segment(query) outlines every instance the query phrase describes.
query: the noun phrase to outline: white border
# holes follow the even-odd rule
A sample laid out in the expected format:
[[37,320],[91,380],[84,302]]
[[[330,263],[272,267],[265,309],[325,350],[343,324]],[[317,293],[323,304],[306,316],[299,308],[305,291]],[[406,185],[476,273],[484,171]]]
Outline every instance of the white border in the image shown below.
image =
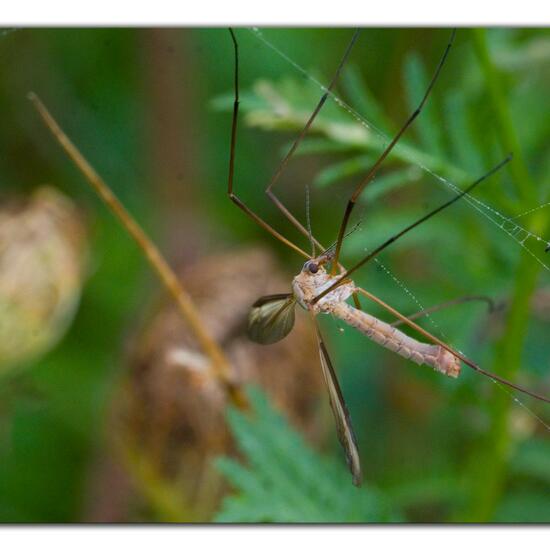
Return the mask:
[[128,2],[113,0],[97,0],[81,2],[72,0],[19,0],[15,2],[5,0],[0,11],[0,26],[55,25],[118,25],[160,26],[204,25],[223,26],[228,24],[241,25],[290,25],[349,26],[361,25],[372,26],[430,26],[453,25],[461,26],[490,25],[525,26],[547,26],[550,22],[550,2],[543,0],[522,0],[518,2],[489,2],[481,0],[440,1],[428,0],[339,0],[331,2],[286,0],[251,1],[241,0],[156,0],[152,2]]
[[[308,3],[294,0],[255,1],[230,0],[210,1],[157,0],[145,3],[98,0],[87,2],[61,0],[9,2],[5,0],[0,11],[0,27],[48,26],[122,26],[220,26],[233,25],[330,26],[439,26],[444,25],[473,26],[477,25],[546,26],[550,24],[550,2],[539,0],[503,3],[463,0],[459,2],[408,0],[396,1],[340,0],[323,5],[320,1]],[[234,547],[243,550],[285,545],[291,548],[357,548],[415,548],[445,550],[496,547],[500,550],[511,548],[545,548],[548,543],[548,528],[494,527],[376,527],[164,527],[0,527],[2,547],[9,548],[20,547],[26,543],[34,548],[96,550],[108,541],[110,547],[118,541],[117,547],[146,548],[201,548],[210,543],[227,550]]]
[[495,547],[500,550],[524,548],[547,548],[549,529],[542,527],[414,527],[398,526],[390,527],[372,526],[310,527],[304,526],[290,527],[265,526],[211,527],[188,526],[129,527],[21,527],[0,529],[3,548],[33,548],[63,550],[96,550],[100,548],[130,548],[134,550],[161,548],[166,550],[188,548],[217,548],[225,550],[254,550],[269,548],[291,548],[340,549],[345,548],[353,550],[395,548],[411,550],[418,548],[424,550],[462,550],[466,548],[483,549]]

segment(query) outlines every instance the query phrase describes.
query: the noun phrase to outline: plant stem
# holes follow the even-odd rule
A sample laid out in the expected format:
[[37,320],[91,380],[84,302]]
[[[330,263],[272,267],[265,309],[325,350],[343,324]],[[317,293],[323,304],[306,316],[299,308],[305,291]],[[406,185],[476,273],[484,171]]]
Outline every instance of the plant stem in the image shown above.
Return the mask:
[[[461,520],[476,522],[486,522],[492,519],[505,485],[507,473],[507,461],[514,443],[509,430],[510,410],[513,402],[508,394],[495,390],[490,399],[490,429],[479,446],[475,448],[471,458],[469,470],[470,501],[467,509]],[[508,379],[513,381],[521,367],[523,350],[529,319],[531,299],[536,286],[541,265],[526,254],[521,255],[515,275],[513,292],[503,332],[495,347],[493,371]],[[491,59],[487,44],[486,30],[476,28],[473,32],[475,47],[479,63],[487,83],[495,113],[499,138],[504,147],[513,151],[515,156],[510,168],[519,202],[526,210],[536,199],[535,187],[531,180],[512,121],[497,71]],[[541,214],[532,217],[529,229],[538,234],[544,232],[547,222]]]
[[171,294],[182,316],[187,323],[203,350],[210,359],[214,372],[220,380],[227,391],[228,396],[235,405],[241,408],[246,407],[246,399],[242,393],[231,380],[229,364],[218,344],[207,331],[191,298],[184,288],[174,272],[155,245],[127,210],[108,186],[71,141],[35,93],[30,93],[29,98],[47,126],[67,154],[83,174],[98,195],[118,219],[143,252],[149,263],[165,287]]
[[[507,470],[507,462],[512,450],[513,442],[509,429],[509,415],[513,402],[508,394],[502,391],[493,391],[490,400],[490,429],[475,452],[470,473],[471,491],[471,501],[465,520],[483,523],[491,520],[505,485]],[[533,261],[529,255],[523,254],[517,269],[513,294],[503,333],[495,348],[493,371],[512,381],[516,378],[522,363],[522,353],[529,319],[531,298],[536,286],[539,270],[539,264]]]
[[531,181],[519,139],[516,133],[499,73],[490,56],[485,29],[473,29],[473,33],[475,52],[488,87],[497,124],[497,135],[506,153],[513,152],[516,160],[510,168],[518,194],[522,201],[529,204],[536,199],[535,189]]

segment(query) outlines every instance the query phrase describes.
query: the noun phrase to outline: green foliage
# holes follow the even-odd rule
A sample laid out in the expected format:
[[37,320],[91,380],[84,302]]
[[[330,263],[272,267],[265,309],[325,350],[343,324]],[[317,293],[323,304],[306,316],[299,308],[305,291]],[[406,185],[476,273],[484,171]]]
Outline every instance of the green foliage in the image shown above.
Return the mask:
[[[512,472],[517,475],[532,479],[541,484],[545,484],[550,491],[550,440],[533,439],[525,442],[519,447],[510,464]],[[548,511],[550,515],[550,505]]]
[[247,467],[235,460],[224,457],[218,459],[218,466],[237,492],[225,499],[216,520],[222,522],[332,523],[349,522],[375,522],[398,521],[399,516],[391,512],[387,501],[382,492],[367,484],[357,488],[352,485],[350,475],[343,464],[322,457],[308,446],[303,439],[276,410],[272,408],[264,394],[255,388],[249,392],[252,407],[250,413],[243,413],[233,409],[228,410],[228,419],[238,446],[244,457]]
[[494,521],[503,523],[507,522],[518,523],[546,523],[550,522],[550,498],[548,492],[544,492],[535,490],[523,491],[504,497],[498,506],[494,516]]
[[[470,71],[464,71],[451,88],[442,91],[440,81],[410,132],[417,136],[412,145],[410,135],[406,135],[391,154],[385,167],[385,171],[403,163],[425,167],[460,186],[472,180],[504,155],[494,136],[494,124],[489,117],[477,117],[473,108],[483,94],[483,85],[476,67],[471,64],[471,51],[461,52]],[[346,103],[328,100],[319,114],[308,136],[296,152],[296,156],[323,153],[347,153],[345,161],[331,164],[320,171],[315,180],[321,186],[364,173],[369,160],[382,151],[388,140],[379,131],[392,135],[403,120],[397,120],[386,113],[382,104],[373,94],[356,66],[351,65],[345,68],[341,83]],[[260,80],[242,94],[242,108],[247,125],[269,131],[296,131],[302,128],[320,96],[319,87],[306,80],[286,76],[278,81]],[[413,53],[407,57],[404,67],[404,83],[406,94],[407,111],[412,112],[416,108],[426,89],[431,73],[419,56]],[[509,70],[519,70],[518,57],[524,56],[527,63],[539,62],[546,54],[547,41],[537,38],[523,45],[514,56],[515,61],[509,59],[512,52],[511,36],[507,35],[505,40],[496,34],[491,35],[502,50],[497,50],[495,54]],[[512,92],[511,102],[525,101],[525,94],[529,93],[537,107],[541,107],[539,90],[534,87],[528,90],[519,87]],[[217,97],[214,103],[215,108],[229,110],[232,103],[232,94]],[[537,134],[541,140],[548,130],[539,117],[533,116]],[[409,181],[404,171],[395,177],[404,184]],[[546,186],[550,185],[550,176],[539,170]],[[499,206],[511,205],[497,195],[496,202]],[[524,137],[530,142],[534,139],[531,132]],[[519,126],[522,131],[526,121],[519,120]],[[481,159],[489,155],[489,161]]]
[[[429,101],[424,108],[422,114],[415,122],[415,128],[419,143],[422,149],[436,156],[444,156],[444,142],[442,128],[436,116],[435,102]],[[407,103],[409,111],[412,112],[417,108],[419,100],[423,97],[430,81],[430,77],[423,63],[417,54],[410,54],[406,60],[405,67],[405,80],[407,95]]]
[[[370,126],[369,113],[373,113],[374,121],[386,117],[382,107],[369,95],[365,97],[365,84],[354,70],[346,81],[346,91],[351,97],[362,96],[360,103],[366,105],[367,112],[353,113],[331,101],[327,102],[312,126],[310,137],[306,137],[297,152],[298,155],[332,152],[347,153],[345,162],[329,166],[320,171],[315,181],[320,185],[335,183],[342,179],[363,174],[376,155],[382,152],[388,140],[380,134],[377,126]],[[301,129],[311,114],[312,107],[319,99],[319,91],[303,80],[286,77],[282,80],[273,82],[263,80],[256,83],[251,90],[243,94],[242,107],[248,125],[268,131],[297,131]],[[404,140],[395,149],[389,159],[388,165],[403,163],[424,166],[454,180],[458,184],[467,181],[468,174],[438,155],[439,149],[434,145],[432,149],[412,146]],[[421,132],[430,143],[435,143],[439,132],[435,119],[419,117]],[[408,81],[415,91],[425,83],[419,81],[420,63],[418,59]],[[214,107],[221,109],[230,109],[231,95],[225,95],[214,101]],[[406,173],[402,172],[398,181],[406,184]],[[417,103],[421,96],[415,95]]]
[[[462,188],[513,150],[515,161],[476,190],[475,196],[489,206],[460,204],[395,243],[380,259],[385,263],[407,265],[411,256],[419,255],[420,275],[415,278],[414,269],[397,270],[397,286],[413,284],[424,306],[474,291],[510,302],[493,356],[488,346],[473,346],[477,355],[486,358],[488,368],[514,379],[519,368],[533,376],[536,368],[523,349],[531,299],[541,264],[548,265],[543,246],[535,239],[524,239],[513,223],[505,226],[535,257],[530,256],[502,230],[502,222],[548,201],[550,190],[547,149],[550,125],[542,99],[548,92],[548,75],[533,68],[546,66],[548,40],[516,32],[461,33],[448,64],[420,116],[385,161],[382,169],[360,199],[361,228],[346,239],[344,261],[361,256],[450,195],[444,180]],[[392,487],[392,494],[405,505],[421,505],[432,498],[446,505],[449,519],[527,521],[528,516],[546,522],[547,514],[539,508],[548,501],[533,484],[533,479],[544,480],[544,472],[548,472],[548,453],[539,449],[540,439],[532,438],[535,451],[522,449],[508,466],[506,449],[514,449],[515,439],[507,424],[512,403],[505,392],[492,392],[490,400],[475,397],[484,382],[460,379],[452,388],[463,386],[464,394],[455,396],[454,407],[475,405],[484,419],[484,430],[457,417],[465,431],[455,449],[468,448],[467,456],[456,468],[462,472],[463,483],[456,483],[457,475],[444,468],[440,476],[428,477],[420,465],[403,484]],[[423,95],[438,59],[433,54],[428,65],[418,53],[409,53],[398,73],[403,73],[404,107],[393,116],[387,109],[388,97],[371,92],[370,81],[354,65],[344,69],[337,101],[328,101],[295,155],[314,157],[321,165],[313,179],[320,195],[328,196],[323,225],[313,217],[313,224],[322,230],[337,195],[343,206],[349,194],[349,184],[360,180]],[[287,132],[297,135],[320,96],[320,88],[304,79],[286,76],[280,80],[263,80],[251,86],[242,107],[248,125],[270,132],[284,132],[290,148]],[[480,317],[463,310],[462,316],[448,312],[434,315],[426,327],[439,333],[441,319],[446,329],[439,334],[458,347],[467,346],[484,330]],[[367,278],[370,289],[384,296],[391,292],[391,303],[407,311],[420,308],[417,299],[411,307],[411,295],[395,292],[384,269],[382,278],[371,268]],[[544,238],[547,226],[543,210],[517,221],[522,226]],[[449,446],[446,452],[440,448],[428,460],[445,464],[454,458]],[[488,53],[480,55],[479,43],[485,40]],[[401,89],[394,77],[390,89]],[[333,231],[322,239],[335,239]],[[473,435],[476,429],[481,431],[478,441]],[[454,390],[446,386],[447,395]]]
[[510,461],[511,489],[497,505],[494,518],[495,521],[503,522],[550,523],[550,441],[538,439],[524,441],[518,448]]
[[[181,247],[192,241],[193,254],[202,255],[260,243],[277,253],[291,273],[300,268],[302,260],[287,253],[226,198],[233,72],[231,44],[226,29],[160,30],[153,41],[147,29],[41,29],[21,29],[0,36],[0,150],[0,192],[25,194],[46,182],[63,190],[78,203],[90,228],[91,265],[77,317],[62,343],[10,380],[0,379],[0,521],[83,521],[95,503],[96,464],[113,429],[108,414],[123,369],[122,348],[132,346],[133,323],[159,287],[136,248],[83,183],[82,179],[44,129],[24,97],[31,88],[40,94],[78,145],[125,204],[157,239],[162,250],[185,262]],[[273,411],[260,422],[231,413],[231,422],[241,427],[236,439],[249,440],[250,453],[242,447],[246,465],[222,458],[222,467],[236,493],[225,501],[219,520],[306,521],[384,521],[402,518],[388,512],[387,501],[409,521],[548,521],[548,432],[539,425],[511,424],[508,412],[523,413],[503,391],[466,369],[458,380],[448,380],[378,348],[345,326],[342,333],[326,318],[326,333],[360,444],[368,458],[368,476],[376,485],[356,490],[351,484],[335,439],[325,458],[311,450]],[[374,263],[357,273],[356,280],[406,314],[466,294],[487,294],[502,304],[517,303],[514,325],[506,323],[506,310],[488,317],[483,306],[469,303],[422,318],[421,323],[492,371],[514,364],[519,382],[544,392],[550,354],[547,319],[528,309],[536,285],[548,287],[548,273],[530,269],[540,264],[494,224],[463,202],[393,246],[379,259],[419,299],[415,302],[389,274]],[[285,204],[303,220],[305,185],[311,182],[311,215],[314,232],[325,245],[333,241],[349,191],[416,103],[447,41],[447,29],[365,29],[339,82],[337,93],[355,112],[350,113],[329,99],[315,125],[296,153],[277,187]],[[486,75],[473,47],[473,33],[460,28],[447,65],[424,111],[363,196],[355,212],[363,223],[345,242],[345,265],[452,194],[444,183],[421,168],[425,167],[462,187],[508,153]],[[262,190],[323,92],[307,75],[326,83],[349,39],[349,29],[265,29],[265,36],[307,71],[306,77],[247,30],[239,29],[242,97],[236,157],[236,189],[246,204],[292,240],[296,235],[267,200]],[[528,200],[524,199],[511,166],[476,190],[475,196],[510,218],[550,201],[549,29],[490,29],[486,34],[490,60],[500,75],[497,83],[528,172]],[[516,221],[547,239],[548,207]],[[523,243],[547,266],[550,258],[532,238]],[[548,408],[529,399],[521,400],[548,423]],[[154,511],[140,518],[154,521],[161,515]],[[219,111],[207,108],[214,97]],[[504,341],[513,345],[495,353]]]
[[[475,196],[490,206],[458,204],[439,219],[431,220],[429,227],[420,227],[392,248],[397,252],[421,244],[426,248],[439,246],[439,282],[444,278],[449,287],[501,294],[507,292],[520,248],[500,228],[505,218],[528,210],[539,203],[518,200],[518,190],[528,186],[517,183],[516,175],[522,162],[521,148],[529,153],[529,170],[537,185],[537,194],[543,202],[550,192],[550,173],[539,156],[550,131],[548,120],[537,115],[531,104],[543,111],[540,94],[549,80],[518,82],[508,91],[511,113],[529,111],[530,118],[515,117],[514,124],[518,129],[516,148],[500,138],[499,126],[491,115],[493,100],[487,96],[487,89],[468,34],[464,33],[455,48],[423,111],[386,160],[373,185],[368,185],[358,202],[371,211],[355,210],[369,220],[368,230],[357,232],[346,240],[346,251],[355,257],[386,239],[399,228],[417,218],[452,193],[444,180],[459,188],[471,182],[513,149],[519,157],[475,191]],[[387,97],[377,98],[356,65],[344,68],[341,81],[342,99],[327,101],[294,156],[322,158],[321,168],[314,174],[313,181],[321,193],[346,183],[360,181],[406,117],[391,115],[384,105]],[[294,138],[308,118],[321,93],[319,86],[304,78],[285,75],[281,80],[258,80],[242,94],[241,110],[248,125],[265,131],[290,133]],[[412,112],[423,96],[436,64],[433,60],[427,65],[416,52],[406,56],[403,68],[405,113]],[[515,78],[521,65],[510,59],[518,33],[489,33],[495,57]],[[517,46],[528,64],[540,63],[546,54],[546,41],[536,37]],[[532,239],[522,243],[543,263],[548,263],[543,247]],[[452,269],[458,249],[468,254],[469,260],[462,270]],[[230,93],[215,100],[216,107],[229,109],[231,97]],[[522,237],[520,230],[509,223],[508,232]],[[520,222],[524,227],[530,222],[528,217]],[[457,68],[457,56],[462,62],[462,68]],[[474,234],[477,247],[471,247]],[[290,148],[290,140],[281,153]]]

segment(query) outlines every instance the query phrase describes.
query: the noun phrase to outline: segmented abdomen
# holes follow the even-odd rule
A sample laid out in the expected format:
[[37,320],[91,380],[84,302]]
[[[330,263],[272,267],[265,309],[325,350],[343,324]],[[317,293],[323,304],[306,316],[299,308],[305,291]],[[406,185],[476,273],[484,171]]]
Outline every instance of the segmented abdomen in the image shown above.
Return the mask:
[[420,365],[427,364],[439,372],[455,378],[460,374],[460,361],[450,352],[438,345],[433,345],[420,342],[410,337],[399,330],[363,311],[357,309],[344,302],[340,302],[331,308],[331,312],[346,323],[360,331],[373,341],[382,346]]

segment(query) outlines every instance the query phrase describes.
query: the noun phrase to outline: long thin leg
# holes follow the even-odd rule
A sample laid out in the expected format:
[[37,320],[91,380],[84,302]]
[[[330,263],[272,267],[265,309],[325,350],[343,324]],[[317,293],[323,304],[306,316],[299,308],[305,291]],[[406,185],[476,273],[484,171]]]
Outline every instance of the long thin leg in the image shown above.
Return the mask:
[[[278,181],[281,174],[287,165],[290,159],[304,138],[312,124],[324,105],[327,99],[337,82],[344,66],[360,33],[358,28],[354,33],[347,47],[329,84],[303,128],[282,160],[272,177],[265,191],[269,198],[290,222],[303,234],[307,237],[308,235],[307,229],[303,225],[288,209],[274,193],[272,189]],[[317,240],[313,239],[315,245],[323,252],[324,249]]]
[[310,255],[277,231],[255,213],[238,197],[233,193],[233,187],[235,160],[235,154],[237,127],[239,106],[239,61],[238,44],[232,29],[229,29],[233,43],[234,49],[235,65],[235,73],[234,88],[235,92],[233,109],[229,165],[228,182],[228,188],[227,192],[229,197],[236,205],[259,225],[279,240],[303,256],[309,259]]
[[376,296],[362,288],[358,287],[357,291],[379,305],[433,343],[439,345],[452,354],[472,369],[496,381],[544,402],[550,403],[550,398],[538,394],[532,391],[509,381],[495,374],[483,369],[462,354],[452,348],[441,340],[430,333],[403,315],[391,306]]
[[401,137],[421,112],[436,82],[447,57],[455,37],[456,30],[453,30],[451,36],[434,74],[423,97],[415,111],[409,117],[363,179],[360,182],[347,204],[338,234],[335,256],[335,261],[332,268],[332,274],[336,275],[336,267],[338,263],[340,255],[343,239],[351,213],[359,196],[367,185],[374,177],[385,159],[393,149]]
[[[290,159],[308,131],[335,85],[357,39],[361,30],[357,29],[351,39],[332,79],[319,101],[319,102],[300,133],[287,153],[277,168],[268,185],[265,192],[273,203],[294,226],[305,236],[312,239],[314,247],[324,253],[325,248],[315,237],[309,234],[307,229],[288,209],[272,190]],[[232,192],[234,153],[234,147],[237,121],[236,123],[239,102],[238,69],[238,44],[232,29],[230,31],[235,48],[235,96],[232,135],[232,148],[230,162],[230,188],[229,195],[232,201],[263,227],[277,238],[296,250],[296,247],[262,220],[239,200]],[[297,250],[304,256],[303,251]]]
[[448,201],[444,203],[421,218],[408,226],[387,240],[367,255],[354,266],[338,277],[336,281],[313,299],[312,301],[313,305],[339,285],[353,273],[377,255],[391,244],[410,231],[443,210],[447,208],[459,200],[474,189],[478,185],[500,169],[512,159],[511,154],[489,171],[471,184],[463,191]]
[[[469,296],[464,296],[429,307],[430,308],[423,309],[411,315],[407,316],[407,319],[411,321],[431,314],[459,304],[476,301],[483,302],[487,304],[489,312],[493,311],[495,307],[494,301],[490,298],[485,296]],[[390,324],[393,328],[401,325],[405,322],[401,320],[398,320]]]

